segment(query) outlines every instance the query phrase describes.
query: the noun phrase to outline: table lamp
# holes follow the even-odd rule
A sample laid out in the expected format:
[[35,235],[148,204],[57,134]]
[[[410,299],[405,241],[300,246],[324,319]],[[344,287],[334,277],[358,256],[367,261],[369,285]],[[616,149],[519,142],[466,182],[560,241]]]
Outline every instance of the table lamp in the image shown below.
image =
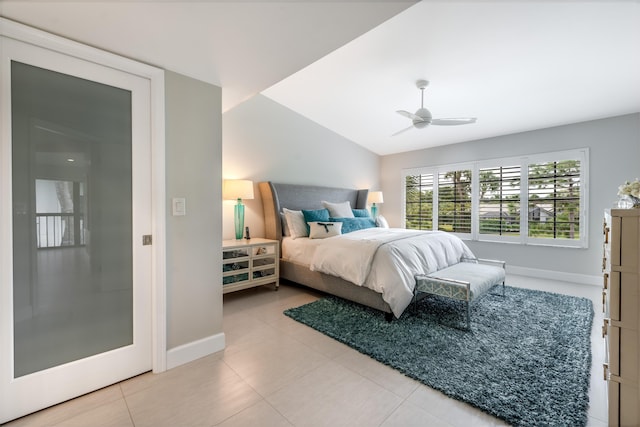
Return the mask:
[[378,212],[378,208],[375,203],[383,203],[383,193],[380,191],[372,191],[374,192],[369,192],[368,197],[368,202],[371,203],[371,215],[373,219],[377,218]]
[[252,180],[242,180],[230,179],[223,182],[223,200],[237,200],[237,203],[234,207],[235,238],[238,240],[242,239],[244,227],[244,209],[245,207],[242,202],[242,199],[254,199],[253,184]]

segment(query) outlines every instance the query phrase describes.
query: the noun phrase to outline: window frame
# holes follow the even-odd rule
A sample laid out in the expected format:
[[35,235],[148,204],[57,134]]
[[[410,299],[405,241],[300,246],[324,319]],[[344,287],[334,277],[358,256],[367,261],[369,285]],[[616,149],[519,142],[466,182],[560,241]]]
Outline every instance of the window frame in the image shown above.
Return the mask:
[[[440,185],[439,180],[440,174],[450,171],[472,170],[471,185],[471,233],[450,232],[463,239],[474,241],[519,244],[524,245],[549,246],[575,248],[588,248],[588,232],[589,148],[574,149],[519,156],[489,159],[470,162],[447,164],[404,169],[401,171],[402,203],[402,226],[406,228],[406,210],[407,206],[406,193],[406,176],[433,174],[432,230],[437,230],[439,226],[438,209],[439,195],[438,190]],[[579,191],[579,225],[578,230],[580,236],[576,239],[539,237],[529,237],[529,166],[543,163],[567,161],[575,160],[580,162]],[[519,235],[480,234],[480,198],[480,169],[520,166],[520,226]],[[523,208],[528,214],[522,214]]]

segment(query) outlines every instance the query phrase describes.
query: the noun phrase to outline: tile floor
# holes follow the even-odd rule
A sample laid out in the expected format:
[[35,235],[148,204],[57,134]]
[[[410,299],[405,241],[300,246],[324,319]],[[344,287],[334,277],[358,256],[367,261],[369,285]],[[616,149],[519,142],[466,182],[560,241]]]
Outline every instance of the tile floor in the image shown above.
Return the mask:
[[[282,310],[315,300],[320,295],[304,288],[283,284],[278,292],[263,287],[226,295],[224,305],[224,329],[227,345],[224,351],[157,375],[148,373],[11,422],[8,426],[155,426],[386,426],[496,426],[504,423],[468,405],[449,398],[283,315]],[[606,405],[605,384],[602,380],[603,345],[600,334],[602,322],[601,291],[598,287],[513,276],[508,276],[507,284],[587,297],[593,301],[595,316],[592,334],[592,359],[589,426],[606,426]]]

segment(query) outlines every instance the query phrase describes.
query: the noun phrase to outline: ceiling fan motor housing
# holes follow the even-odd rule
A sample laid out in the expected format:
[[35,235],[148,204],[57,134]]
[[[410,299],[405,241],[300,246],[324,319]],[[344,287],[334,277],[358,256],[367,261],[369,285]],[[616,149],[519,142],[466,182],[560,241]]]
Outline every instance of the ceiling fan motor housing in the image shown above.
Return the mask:
[[427,126],[431,123],[432,119],[432,116],[429,110],[425,108],[421,108],[416,111],[415,115],[421,118],[422,120],[413,119],[413,125],[417,128],[423,128]]

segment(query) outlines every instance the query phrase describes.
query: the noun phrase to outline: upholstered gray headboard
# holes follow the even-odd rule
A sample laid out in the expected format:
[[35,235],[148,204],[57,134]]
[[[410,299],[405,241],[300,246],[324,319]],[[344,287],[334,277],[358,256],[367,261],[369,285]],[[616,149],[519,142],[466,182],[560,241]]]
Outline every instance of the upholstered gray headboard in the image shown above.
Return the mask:
[[282,236],[282,227],[280,215],[284,207],[292,210],[313,209],[319,209],[323,208],[321,201],[335,202],[333,203],[349,201],[353,209],[365,209],[369,190],[365,189],[360,190],[354,189],[337,188],[307,185],[287,184],[281,184],[269,182],[260,182],[259,187],[263,205],[265,221],[265,238],[281,240]]

